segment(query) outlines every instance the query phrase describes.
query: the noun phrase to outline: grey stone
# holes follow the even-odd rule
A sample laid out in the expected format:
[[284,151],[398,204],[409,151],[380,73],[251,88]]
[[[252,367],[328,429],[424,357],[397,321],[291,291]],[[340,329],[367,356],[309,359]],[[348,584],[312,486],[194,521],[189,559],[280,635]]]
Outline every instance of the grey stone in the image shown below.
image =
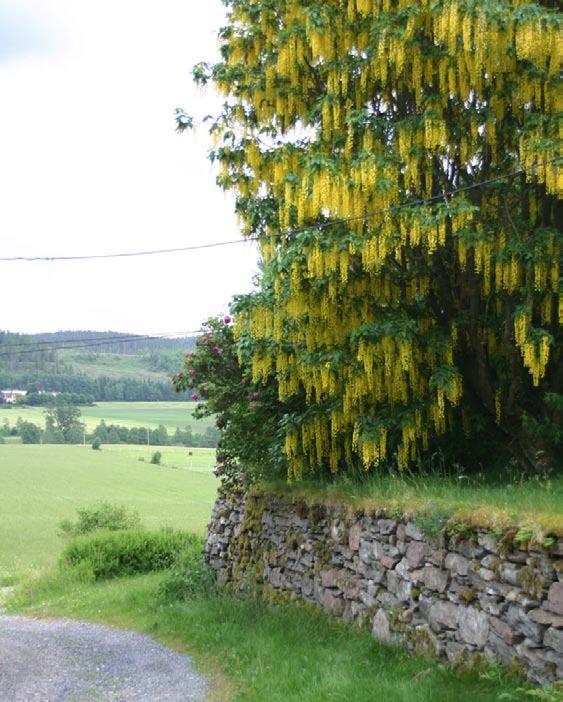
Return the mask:
[[487,569],[494,570],[498,568],[501,564],[501,560],[495,555],[489,554],[484,557],[481,561],[482,566]]
[[489,617],[489,624],[496,634],[508,645],[513,645],[522,639],[522,635],[518,633],[507,624],[507,623],[496,617]]
[[510,605],[507,610],[504,616],[505,621],[518,632],[528,638],[537,642],[541,642],[545,628],[529,619],[524,611],[519,607],[515,605]]
[[498,553],[498,548],[497,539],[490,534],[484,533],[478,534],[478,544],[488,551],[494,553]]
[[313,579],[307,575],[303,575],[301,582],[301,590],[303,595],[307,597],[311,596],[313,592]]
[[379,640],[386,642],[390,642],[392,638],[390,625],[388,617],[381,607],[377,612],[373,620],[372,631],[373,636]]
[[422,530],[413,522],[410,521],[405,524],[405,535],[411,539],[420,541],[424,540],[425,536]]
[[561,654],[563,654],[563,631],[550,627],[546,632],[543,641],[544,645],[549,647]]
[[391,593],[382,589],[376,596],[376,601],[380,603],[385,609],[389,610],[394,609],[399,607],[399,600]]
[[344,609],[344,600],[340,597],[336,596],[332,590],[328,589],[324,593],[322,599],[322,604],[324,609],[328,612],[332,614],[338,615],[342,613]]
[[360,558],[364,563],[368,563],[373,560],[374,554],[372,542],[362,539],[360,541],[359,554]]
[[559,615],[563,615],[563,582],[555,582],[550,586],[548,593],[548,602],[547,606],[549,610]]
[[486,582],[490,582],[494,580],[496,576],[494,572],[493,571],[486,568],[479,568],[478,573],[479,577]]
[[351,551],[359,551],[360,540],[361,528],[359,524],[354,524],[350,529],[348,535],[348,546]]
[[348,582],[344,590],[344,595],[346,599],[357,599],[359,595],[360,589],[360,582],[359,578],[355,577],[351,577]]
[[428,620],[430,625],[434,631],[439,631],[443,628],[455,629],[458,625],[460,616],[461,609],[459,606],[447,601],[440,601],[431,605],[428,615]]
[[333,588],[337,586],[337,580],[339,572],[335,569],[331,569],[329,570],[320,572],[321,581],[322,587]]
[[449,553],[446,557],[444,562],[445,568],[451,571],[456,574],[463,575],[467,575],[470,565],[470,561],[466,558],[456,553]]
[[448,572],[432,566],[425,566],[423,576],[423,583],[430,589],[441,593],[444,592],[447,586],[449,578]]
[[395,572],[399,574],[403,579],[409,579],[409,570],[407,560],[408,559],[404,558],[395,566]]
[[518,577],[518,573],[520,569],[516,564],[506,562],[501,565],[500,570],[500,577],[502,581],[512,585],[517,586],[521,583]]
[[432,549],[427,557],[427,561],[443,569],[445,558],[448,552],[444,549]]
[[543,609],[534,609],[527,613],[530,620],[541,625],[552,626],[557,629],[563,629],[563,617]]
[[487,640],[489,632],[489,624],[487,615],[473,607],[468,607],[460,614],[459,630],[459,634],[462,640],[478,647],[483,647]]
[[426,556],[428,552],[428,548],[427,544],[421,541],[411,541],[408,545],[406,553],[406,559],[410,568],[415,569],[420,567],[424,564]]
[[476,543],[472,541],[468,541],[464,540],[456,544],[454,550],[467,558],[472,559],[478,558],[482,557],[485,553],[485,549]]
[[389,519],[380,519],[378,522],[378,526],[381,534],[386,535],[395,533],[397,526],[397,521]]
[[380,560],[384,556],[389,556],[394,558],[399,555],[399,551],[397,547],[393,545],[387,544],[382,543],[376,540],[373,545],[373,552],[376,559]]
[[399,601],[405,602],[409,601],[412,589],[412,584],[409,582],[403,579],[394,571],[388,571],[387,576],[387,586],[390,592],[394,594]]

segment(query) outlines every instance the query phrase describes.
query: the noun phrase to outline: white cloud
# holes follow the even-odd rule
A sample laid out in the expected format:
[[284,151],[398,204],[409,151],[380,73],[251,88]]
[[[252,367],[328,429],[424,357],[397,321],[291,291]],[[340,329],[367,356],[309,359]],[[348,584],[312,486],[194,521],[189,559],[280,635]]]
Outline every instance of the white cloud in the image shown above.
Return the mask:
[[[178,105],[199,116],[218,110],[218,97],[198,91],[191,83],[190,70],[195,61],[216,57],[216,31],[224,19],[220,1],[164,0],[158,3],[127,0],[19,0],[18,6],[57,39],[50,54],[28,51],[0,60],[0,88],[4,105],[0,115],[0,255],[54,255],[104,253],[174,247],[239,238],[231,199],[219,190],[206,155],[209,145],[204,129],[180,137],[174,132],[173,110]],[[0,328],[23,331],[41,331],[72,328],[109,329],[147,333],[196,329],[205,317],[226,310],[230,295],[249,290],[257,256],[251,243],[203,251],[142,258],[106,261],[0,264],[3,298]]]

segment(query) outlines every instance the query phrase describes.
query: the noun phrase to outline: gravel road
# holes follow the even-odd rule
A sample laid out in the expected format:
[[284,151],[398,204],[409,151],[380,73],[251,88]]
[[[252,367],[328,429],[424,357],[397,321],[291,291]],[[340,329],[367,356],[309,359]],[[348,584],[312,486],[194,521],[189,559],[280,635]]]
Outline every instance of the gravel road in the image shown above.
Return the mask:
[[170,650],[144,635],[71,620],[38,620],[17,616],[0,616],[0,702],[204,702],[207,682],[193,670],[190,658]]

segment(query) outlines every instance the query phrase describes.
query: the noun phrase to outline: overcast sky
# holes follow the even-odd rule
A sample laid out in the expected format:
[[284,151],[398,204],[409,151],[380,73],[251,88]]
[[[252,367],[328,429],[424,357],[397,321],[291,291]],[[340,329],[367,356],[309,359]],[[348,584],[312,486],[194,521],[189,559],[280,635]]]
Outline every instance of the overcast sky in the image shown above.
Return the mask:
[[[203,92],[190,81],[192,64],[217,57],[217,29],[224,23],[223,7],[219,0],[145,0],[0,0],[0,256],[36,255],[43,256],[94,254],[176,247],[239,238],[232,200],[215,185],[215,175],[206,155],[210,145],[205,127],[183,135],[175,134],[174,109],[180,105],[196,117],[217,112],[221,101],[209,89]],[[244,243],[216,249],[141,258],[75,262],[0,262],[0,329],[30,332],[76,329],[111,330],[139,333],[194,331],[206,317],[227,311],[231,295],[251,290],[257,255],[253,243]]]

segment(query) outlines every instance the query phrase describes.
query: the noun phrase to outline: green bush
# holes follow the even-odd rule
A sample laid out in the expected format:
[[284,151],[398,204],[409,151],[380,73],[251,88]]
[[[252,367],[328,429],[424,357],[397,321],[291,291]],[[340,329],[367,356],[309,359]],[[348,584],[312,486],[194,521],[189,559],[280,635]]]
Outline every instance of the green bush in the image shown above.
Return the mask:
[[160,465],[161,461],[162,455],[160,451],[155,451],[152,456],[150,463],[156,465]]
[[197,538],[179,553],[167,577],[161,584],[159,590],[160,598],[167,602],[184,600],[213,592],[216,584],[215,572],[205,563],[203,555],[203,539]]
[[74,523],[67,519],[63,520],[59,524],[59,528],[64,536],[74,537],[102,529],[114,531],[132,528],[140,525],[140,518],[138,512],[129,509],[123,505],[116,505],[106,502],[101,502],[89,507],[77,510],[78,518]]
[[101,442],[100,438],[96,436],[93,440],[92,445],[92,449],[95,450],[100,450],[101,446]]
[[119,531],[103,531],[77,537],[68,543],[61,554],[60,563],[61,567],[78,568],[85,571],[90,569],[95,580],[168,569],[174,564],[182,550],[201,546],[200,538],[192,534],[165,528],[155,531],[139,528]]

